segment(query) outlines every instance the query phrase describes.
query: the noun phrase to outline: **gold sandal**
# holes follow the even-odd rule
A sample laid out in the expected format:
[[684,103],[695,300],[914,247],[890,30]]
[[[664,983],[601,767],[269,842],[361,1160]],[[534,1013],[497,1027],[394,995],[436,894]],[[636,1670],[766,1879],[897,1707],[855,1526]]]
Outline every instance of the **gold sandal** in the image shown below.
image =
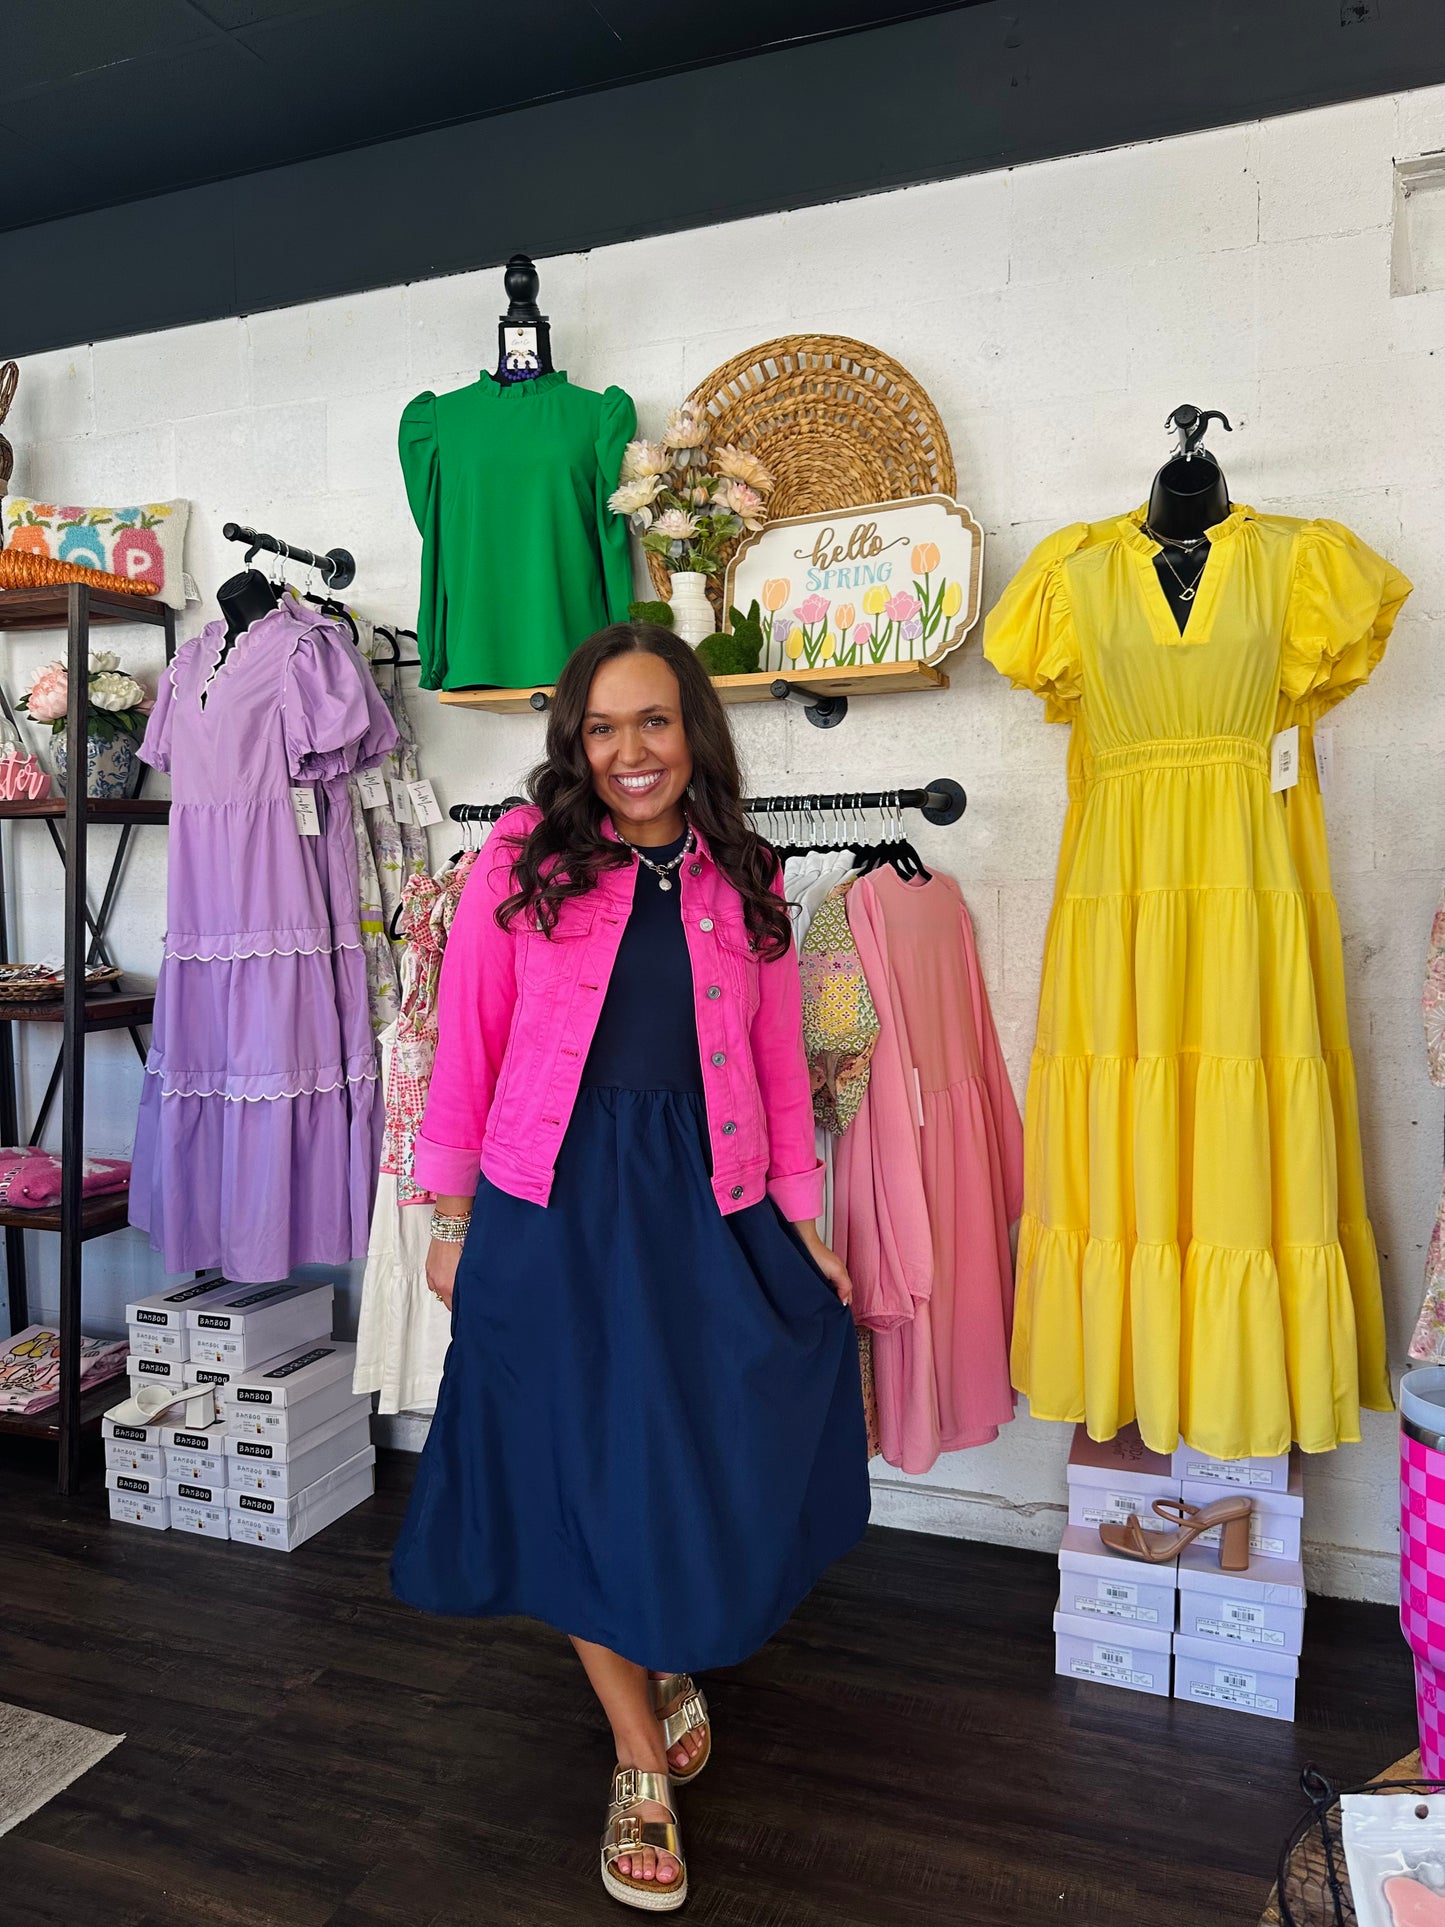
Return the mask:
[[[613,1774],[607,1818],[601,1844],[601,1876],[608,1894],[621,1902],[643,1910],[671,1911],[681,1906],[687,1897],[687,1873],[676,1815],[671,1805],[669,1775],[618,1765]],[[677,1863],[678,1877],[669,1883],[614,1871],[618,1858],[634,1855],[647,1846],[671,1856]],[[667,1821],[645,1820],[632,1809],[645,1800],[662,1805],[671,1817]]]
[[1217,1525],[1222,1529],[1217,1553],[1221,1571],[1244,1572],[1250,1564],[1250,1535],[1252,1499],[1240,1493],[1200,1506],[1175,1498],[1154,1500],[1153,1513],[1178,1528],[1172,1532],[1143,1529],[1137,1514],[1131,1514],[1123,1524],[1101,1524],[1098,1529],[1101,1542],[1112,1553],[1157,1565],[1173,1561],[1202,1533]]
[[[688,1784],[699,1775],[710,1757],[711,1735],[706,1698],[689,1673],[667,1675],[649,1682],[653,1710],[662,1726],[667,1754],[688,1734],[703,1727],[707,1729],[702,1747],[683,1771],[669,1765],[669,1775],[676,1785]],[[680,1695],[684,1696],[675,1710],[664,1718],[661,1709]]]

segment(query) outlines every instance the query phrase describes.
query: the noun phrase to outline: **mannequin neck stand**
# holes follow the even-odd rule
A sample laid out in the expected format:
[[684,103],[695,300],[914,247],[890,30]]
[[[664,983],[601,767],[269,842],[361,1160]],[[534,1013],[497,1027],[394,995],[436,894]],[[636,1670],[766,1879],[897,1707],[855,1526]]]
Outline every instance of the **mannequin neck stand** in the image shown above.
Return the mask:
[[1181,633],[1187,624],[1196,591],[1208,558],[1207,530],[1225,520],[1230,512],[1228,488],[1221,470],[1208,455],[1174,458],[1158,472],[1151,487],[1147,516],[1148,530],[1163,545],[1155,560],[1155,571]]

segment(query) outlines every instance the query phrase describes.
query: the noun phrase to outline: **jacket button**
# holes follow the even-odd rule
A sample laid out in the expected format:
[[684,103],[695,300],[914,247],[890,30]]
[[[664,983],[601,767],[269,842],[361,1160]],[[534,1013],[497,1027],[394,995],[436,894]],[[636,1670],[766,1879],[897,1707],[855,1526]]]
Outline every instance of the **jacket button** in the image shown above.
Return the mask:
[[712,918],[705,917],[701,919],[699,927],[704,932],[712,932],[714,925]]
[[737,1185],[731,1188],[730,1197],[734,1200],[741,1199],[744,1193],[744,1186]]
[[717,1051],[711,1054],[711,1061],[714,1066],[720,1067],[724,1065],[726,1061],[726,1054],[721,1051]]
[[735,1122],[731,1121],[727,1121],[722,1125],[723,1134],[728,1136],[735,1134],[737,1128]]
[[702,866],[698,863],[694,863],[689,866],[689,874],[695,877],[701,875]]
[[706,996],[710,999],[715,1000],[720,997],[721,993],[720,985],[712,985],[707,988]]

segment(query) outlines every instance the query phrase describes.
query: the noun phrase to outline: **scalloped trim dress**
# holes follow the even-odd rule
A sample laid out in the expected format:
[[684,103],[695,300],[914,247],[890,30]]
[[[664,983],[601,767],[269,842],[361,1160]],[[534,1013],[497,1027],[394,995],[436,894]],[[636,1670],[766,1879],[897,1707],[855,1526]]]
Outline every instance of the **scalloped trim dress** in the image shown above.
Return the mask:
[[1006,677],[1043,698],[1049,720],[1071,722],[1070,799],[1046,948],[1026,1115],[1025,1187],[1011,1369],[1035,1416],[1078,1423],[1102,1441],[1134,1419],[1150,1449],[1167,1453],[1179,1440],[1220,1458],[1325,1450],[1360,1437],[1359,1408],[1391,1410],[1378,1261],[1364,1199],[1355,1078],[1345,1017],[1342,949],[1313,769],[1294,792],[1270,792],[1270,745],[1275,729],[1299,722],[1304,749],[1314,722],[1372,674],[1411,584],[1345,528],[1235,508],[1217,527],[1183,633],[1159,584],[1144,512],[1061,531],[1037,547],[988,618],[984,653]]
[[[171,778],[167,926],[133,1156],[130,1214],[173,1273],[215,1267],[237,1282],[271,1282],[303,1263],[339,1263],[365,1255],[382,1123],[377,1051],[370,1024],[348,777],[395,746],[397,730],[345,628],[289,597],[239,636],[221,663],[224,624],[217,620],[180,648],[162,683],[139,755]],[[293,784],[313,788],[322,834],[301,836],[289,795]]]

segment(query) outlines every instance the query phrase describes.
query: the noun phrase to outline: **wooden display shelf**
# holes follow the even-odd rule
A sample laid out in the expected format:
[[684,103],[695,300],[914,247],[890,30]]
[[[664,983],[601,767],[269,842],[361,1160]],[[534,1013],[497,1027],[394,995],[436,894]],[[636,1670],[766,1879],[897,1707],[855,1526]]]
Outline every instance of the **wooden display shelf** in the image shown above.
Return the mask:
[[[153,1014],[156,988],[139,980],[123,978],[113,983],[96,986],[85,998],[85,1027],[88,1032],[151,1023]],[[64,1016],[64,996],[26,1002],[0,1001],[0,1021],[17,1022],[62,1023]]]
[[[128,1224],[128,1187],[83,1198],[80,1217],[80,1236],[84,1241],[124,1227]],[[32,1210],[0,1205],[0,1226],[12,1226],[22,1229],[58,1232],[61,1228],[61,1209],[58,1201],[53,1207]]]
[[[724,704],[756,703],[774,700],[772,686],[778,679],[813,696],[860,696],[948,688],[948,676],[941,667],[920,661],[902,663],[775,670],[712,678],[715,688]],[[533,695],[552,696],[552,687],[450,689],[439,692],[441,703],[499,713],[524,713],[533,707]]]
[[[87,799],[87,820],[94,825],[126,824],[164,824],[169,822],[170,802],[168,798],[136,798]],[[38,799],[0,799],[0,819],[43,818],[63,818],[67,802],[63,796]]]
[[165,625],[168,605],[153,596],[136,596],[81,584],[58,584],[41,587],[0,589],[0,632],[64,627],[68,623],[71,589],[84,589],[88,597],[89,619],[91,625],[136,622]]
[[[123,1373],[105,1380],[81,1395],[79,1419],[81,1433],[98,1433],[102,1416],[126,1397],[127,1380]],[[23,1436],[56,1442],[60,1435],[58,1402],[32,1414],[0,1412],[0,1436]]]

